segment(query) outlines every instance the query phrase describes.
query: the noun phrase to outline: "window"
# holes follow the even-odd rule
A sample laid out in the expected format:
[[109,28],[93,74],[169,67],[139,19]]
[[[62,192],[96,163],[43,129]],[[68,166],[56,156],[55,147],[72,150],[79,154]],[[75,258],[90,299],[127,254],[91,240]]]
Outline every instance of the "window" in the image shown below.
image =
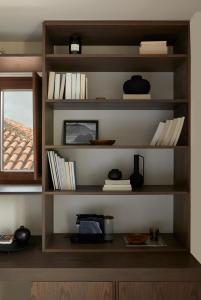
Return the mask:
[[33,136],[33,94],[32,90],[2,90],[1,93],[1,159],[0,163],[1,167],[1,171],[6,172],[34,172],[34,159]]
[[[1,116],[0,145],[0,183],[13,183],[11,184],[20,183],[20,184],[27,183],[39,183],[40,180],[38,164],[39,156],[39,148],[38,150],[40,135],[38,131],[37,131],[40,126],[38,117],[41,113],[41,105],[40,107],[35,96],[39,97],[39,90],[35,91],[37,86],[34,82],[34,77],[0,77],[0,96],[1,107],[0,112]],[[36,109],[40,109],[37,115]]]

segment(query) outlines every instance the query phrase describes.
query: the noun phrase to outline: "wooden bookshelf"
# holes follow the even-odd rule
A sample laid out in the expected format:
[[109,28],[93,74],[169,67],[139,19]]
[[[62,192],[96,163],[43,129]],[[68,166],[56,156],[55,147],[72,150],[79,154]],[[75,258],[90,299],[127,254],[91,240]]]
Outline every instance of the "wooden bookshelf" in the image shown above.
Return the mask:
[[[190,102],[190,67],[189,22],[183,21],[62,21],[45,21],[43,27],[43,167],[43,251],[48,252],[117,252],[158,251],[176,252],[181,251],[189,251],[190,247]],[[134,202],[135,196],[146,195],[148,200],[150,195],[172,195],[174,205],[173,220],[173,233],[165,236],[168,246],[165,250],[161,248],[153,249],[130,249],[124,247],[121,235],[115,235],[114,243],[107,245],[74,245],[62,234],[54,234],[54,197],[65,196],[65,197],[83,195],[115,195],[132,196]],[[61,150],[93,149],[106,149],[110,150],[117,149],[139,149],[164,150],[171,149],[174,153],[174,172],[173,185],[145,185],[142,189],[131,192],[102,192],[102,186],[89,185],[77,187],[76,191],[53,191],[47,159],[47,150],[63,151]],[[126,144],[115,144],[111,146],[71,145],[64,145],[54,144],[54,133],[53,126],[55,110],[112,110],[138,110],[171,110],[174,118],[185,116],[185,124],[177,146],[173,147]],[[173,99],[129,100],[115,99],[57,100],[47,99],[48,77],[48,71],[63,72],[170,72],[174,73],[173,86]],[[54,45],[67,45],[69,38],[75,31],[82,36],[82,46],[94,45],[123,46],[131,45],[137,46],[141,40],[167,40],[168,46],[172,46],[172,52],[167,55],[155,55],[105,54],[83,54],[79,55],[59,54],[54,54]]]

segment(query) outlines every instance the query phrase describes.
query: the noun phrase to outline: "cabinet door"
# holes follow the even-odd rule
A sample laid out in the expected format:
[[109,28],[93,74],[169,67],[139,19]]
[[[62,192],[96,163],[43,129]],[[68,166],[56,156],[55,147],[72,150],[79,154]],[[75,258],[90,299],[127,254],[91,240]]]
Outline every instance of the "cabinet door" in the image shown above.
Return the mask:
[[119,300],[201,300],[201,282],[197,283],[189,283],[177,282],[171,283],[167,282],[155,283],[150,283],[128,282],[121,282],[119,285]]
[[32,284],[31,297],[32,300],[113,300],[113,286],[112,282],[35,282]]
[[153,285],[152,283],[136,282],[120,282],[119,285],[119,300],[155,300],[153,297]]
[[154,284],[153,295],[154,293],[154,299],[169,300],[201,300],[201,282],[199,283],[191,283],[175,282],[173,283],[160,283]]

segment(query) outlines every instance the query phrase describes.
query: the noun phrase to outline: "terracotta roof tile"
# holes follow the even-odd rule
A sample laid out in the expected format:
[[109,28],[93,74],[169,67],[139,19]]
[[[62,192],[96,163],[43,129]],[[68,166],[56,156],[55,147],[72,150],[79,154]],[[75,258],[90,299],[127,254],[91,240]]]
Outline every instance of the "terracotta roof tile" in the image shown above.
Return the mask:
[[33,146],[33,133],[32,129],[26,127],[22,124],[11,120],[7,118],[4,121],[4,169],[9,171],[20,170],[32,171],[34,163]]

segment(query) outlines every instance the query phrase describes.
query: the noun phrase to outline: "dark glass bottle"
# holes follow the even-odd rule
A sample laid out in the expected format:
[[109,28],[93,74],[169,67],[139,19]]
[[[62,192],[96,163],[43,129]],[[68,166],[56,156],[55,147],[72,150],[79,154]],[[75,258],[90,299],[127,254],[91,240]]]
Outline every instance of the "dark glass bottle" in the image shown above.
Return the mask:
[[74,35],[70,37],[69,48],[69,53],[72,54],[81,54],[81,40],[79,36],[78,35]]
[[[142,187],[144,183],[144,157],[140,155],[134,155],[134,172],[130,177],[130,182],[133,189]],[[140,174],[139,164],[140,158],[140,156],[143,160],[143,174]]]

